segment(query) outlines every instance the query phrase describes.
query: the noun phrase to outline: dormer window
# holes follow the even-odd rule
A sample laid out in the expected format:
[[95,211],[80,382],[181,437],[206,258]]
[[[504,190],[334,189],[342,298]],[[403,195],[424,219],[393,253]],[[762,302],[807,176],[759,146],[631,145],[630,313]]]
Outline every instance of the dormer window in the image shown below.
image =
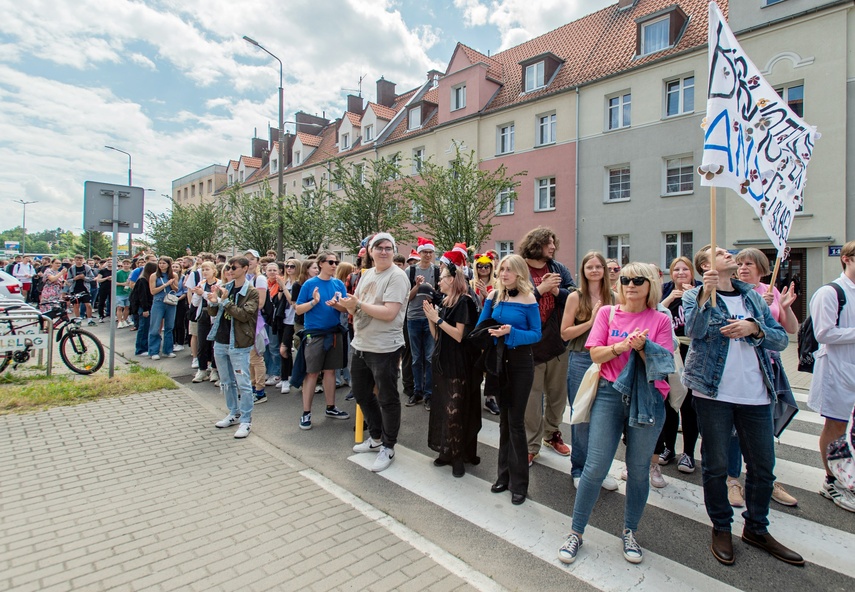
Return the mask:
[[240,171],[239,172],[240,182],[242,183],[244,180],[244,171],[242,170]]
[[451,88],[451,111],[462,109],[466,106],[466,84],[461,84]]
[[422,122],[421,121],[421,107],[420,105],[410,109],[408,112],[408,129],[412,130],[420,127]]
[[278,168],[278,160],[276,159],[272,159],[271,162],[271,167],[270,169],[272,173],[277,172]]
[[340,141],[340,150],[345,150],[349,149],[350,145],[350,141],[348,132],[343,134],[341,134]]
[[684,30],[688,17],[677,5],[647,15],[636,21],[638,25],[637,32],[637,53],[640,57],[667,49],[676,45]]
[[365,141],[373,141],[374,139],[374,126],[372,125],[366,125],[364,131]]
[[301,164],[301,151],[298,150],[294,152],[294,156],[293,161],[294,159],[294,164],[297,165]]
[[234,179],[233,174],[230,173],[228,176],[228,184],[231,185],[234,183]]
[[527,66],[525,70],[525,91],[528,92],[544,87],[544,62],[541,61],[534,64]]

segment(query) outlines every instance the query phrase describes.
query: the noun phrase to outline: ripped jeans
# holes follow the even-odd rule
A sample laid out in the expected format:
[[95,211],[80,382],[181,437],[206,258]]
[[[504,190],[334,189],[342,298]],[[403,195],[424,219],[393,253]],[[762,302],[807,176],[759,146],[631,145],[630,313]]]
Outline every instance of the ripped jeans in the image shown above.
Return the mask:
[[251,423],[251,417],[254,401],[249,371],[249,355],[252,347],[242,348],[233,348],[226,344],[214,342],[213,348],[216,365],[220,377],[221,389],[225,396],[226,404],[231,415],[240,415],[240,423]]

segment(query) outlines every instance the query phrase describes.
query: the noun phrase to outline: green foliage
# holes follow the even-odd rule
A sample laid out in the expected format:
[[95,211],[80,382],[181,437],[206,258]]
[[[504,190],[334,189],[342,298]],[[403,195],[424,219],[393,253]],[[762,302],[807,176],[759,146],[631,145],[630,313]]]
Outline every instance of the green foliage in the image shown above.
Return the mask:
[[219,204],[212,202],[195,205],[181,205],[173,200],[171,211],[157,215],[150,211],[146,213],[146,233],[149,238],[148,244],[156,253],[173,257],[184,255],[186,246],[190,245],[196,251],[218,252],[224,249],[227,243],[223,230],[226,219]]
[[480,251],[481,244],[489,238],[495,226],[492,222],[497,214],[497,197],[501,191],[510,191],[507,199],[516,200],[515,188],[520,184],[518,178],[527,175],[526,171],[510,175],[503,164],[495,171],[481,169],[473,151],[462,155],[459,146],[455,144],[456,155],[447,168],[428,160],[423,162],[419,175],[405,178],[400,192],[412,206],[418,217],[416,221],[434,240],[438,246],[449,248],[456,242],[464,241],[469,246]]
[[224,212],[217,224],[224,229],[225,237],[230,244],[240,250],[254,249],[263,254],[270,249],[275,249],[277,229],[277,206],[275,198],[266,179],[259,193],[246,194],[238,184],[234,184],[227,190],[222,198]]
[[104,233],[99,231],[85,231],[81,236],[74,238],[71,255],[79,253],[86,257],[99,256],[103,258],[109,257],[112,252],[112,236],[108,236]]
[[283,238],[285,246],[305,255],[317,253],[323,247],[328,247],[333,223],[332,213],[328,205],[332,195],[327,189],[312,186],[302,191],[300,195],[288,195],[284,196],[283,217]]
[[350,248],[354,252],[358,251],[361,240],[369,234],[380,231],[390,232],[398,242],[406,243],[412,241],[413,237],[409,227],[411,212],[409,204],[400,194],[401,172],[398,154],[391,157],[351,164],[345,164],[339,159],[332,162],[332,181],[341,186],[344,196],[332,201],[332,234],[337,243]]

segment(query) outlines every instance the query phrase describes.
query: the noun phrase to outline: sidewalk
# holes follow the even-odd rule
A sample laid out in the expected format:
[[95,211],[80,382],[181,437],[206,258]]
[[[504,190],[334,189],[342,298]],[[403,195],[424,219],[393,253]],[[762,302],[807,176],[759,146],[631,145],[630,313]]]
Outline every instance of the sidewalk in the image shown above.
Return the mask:
[[354,497],[253,434],[247,440],[235,441],[232,429],[218,430],[212,425],[216,419],[187,388],[174,391],[146,393],[28,415],[0,417],[0,456],[4,461],[0,500],[0,589],[52,591],[69,590],[414,590],[450,591],[501,588],[480,573],[468,573],[464,565],[398,523]]

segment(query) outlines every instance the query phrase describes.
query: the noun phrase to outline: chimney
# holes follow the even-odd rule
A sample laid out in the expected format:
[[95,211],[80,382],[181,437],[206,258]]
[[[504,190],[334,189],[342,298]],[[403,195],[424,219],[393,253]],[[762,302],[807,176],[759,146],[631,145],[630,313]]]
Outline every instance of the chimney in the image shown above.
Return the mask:
[[353,113],[361,115],[364,111],[363,100],[361,96],[349,95],[347,97],[347,111]]
[[437,86],[438,80],[443,77],[443,73],[437,70],[431,70],[427,72],[427,80],[433,82],[432,86],[434,87]]
[[396,84],[386,80],[382,77],[376,82],[377,94],[377,103],[384,106],[392,108],[395,102],[395,90]]
[[252,138],[252,156],[256,158],[264,158],[264,152],[269,150],[267,141],[262,138]]
[[329,120],[325,118],[310,114],[300,111],[295,114],[296,127],[296,131],[302,133],[307,133],[313,135],[320,135],[324,127],[329,126]]

